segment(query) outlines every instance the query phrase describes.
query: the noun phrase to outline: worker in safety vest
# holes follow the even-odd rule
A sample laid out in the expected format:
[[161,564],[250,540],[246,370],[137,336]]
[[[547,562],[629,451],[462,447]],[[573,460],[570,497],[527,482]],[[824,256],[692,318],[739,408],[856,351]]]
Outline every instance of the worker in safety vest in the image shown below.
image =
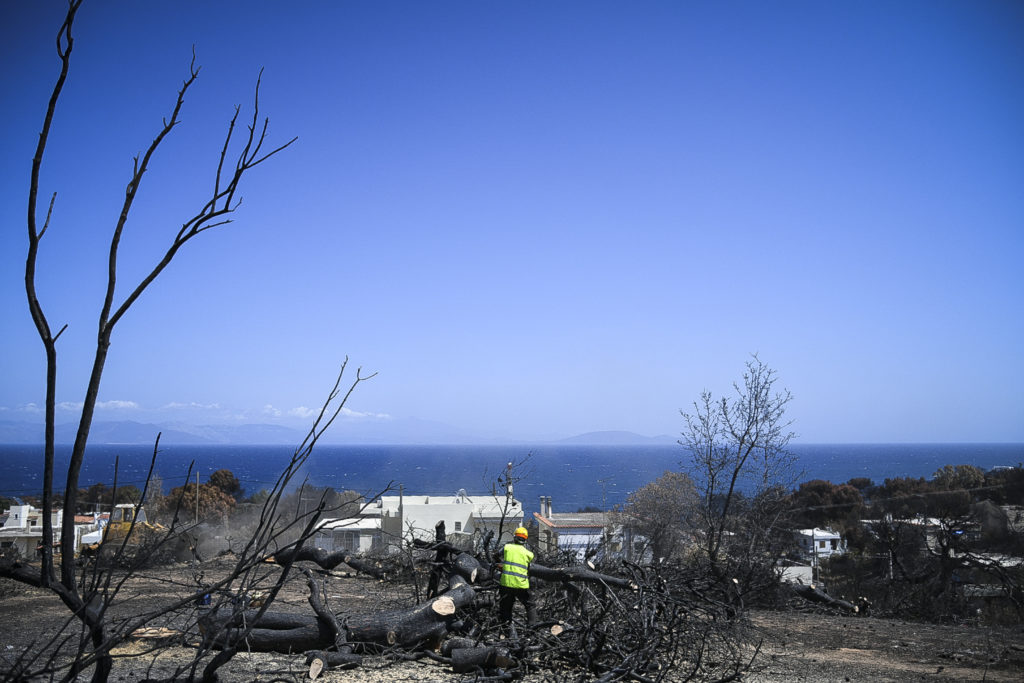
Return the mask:
[[499,585],[499,614],[501,623],[511,623],[515,600],[519,600],[527,610],[527,623],[532,626],[536,621],[536,611],[529,589],[528,569],[534,558],[534,553],[524,546],[529,533],[523,526],[515,530],[513,543],[509,543],[504,546]]

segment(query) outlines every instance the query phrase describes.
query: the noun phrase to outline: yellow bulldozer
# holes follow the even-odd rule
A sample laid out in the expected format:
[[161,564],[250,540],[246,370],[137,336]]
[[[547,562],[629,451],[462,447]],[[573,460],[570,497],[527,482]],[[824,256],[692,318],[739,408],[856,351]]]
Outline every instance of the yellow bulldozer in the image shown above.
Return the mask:
[[101,538],[98,542],[82,545],[81,552],[84,557],[97,556],[101,551],[116,552],[123,544],[127,550],[136,550],[154,539],[167,528],[161,524],[148,522],[144,507],[129,503],[114,505],[108,523],[102,528]]

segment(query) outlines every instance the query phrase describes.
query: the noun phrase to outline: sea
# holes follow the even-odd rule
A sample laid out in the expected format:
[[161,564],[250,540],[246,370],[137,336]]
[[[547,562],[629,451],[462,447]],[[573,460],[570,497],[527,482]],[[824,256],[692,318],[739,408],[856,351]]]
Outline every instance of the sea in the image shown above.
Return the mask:
[[[625,503],[630,493],[659,477],[663,472],[684,470],[688,454],[679,444],[625,446],[551,445],[524,446],[346,445],[318,445],[292,483],[293,489],[303,482],[374,496],[390,486],[393,496],[400,489],[409,494],[452,495],[464,489],[470,496],[488,494],[498,487],[510,464],[515,496],[528,512],[539,509],[539,496],[550,496],[555,512],[574,512],[586,507],[606,509]],[[855,477],[866,477],[879,484],[890,477],[930,477],[944,465],[972,464],[986,471],[997,466],[1018,466],[1024,463],[1024,443],[936,444],[792,444],[789,449],[795,458],[792,483],[820,479],[841,483]],[[231,469],[248,494],[272,487],[295,450],[288,446],[162,445],[155,466],[165,491],[184,483],[190,470],[203,481],[216,469]],[[143,486],[152,456],[152,445],[97,445],[88,447],[79,486],[113,482],[115,458],[118,462],[118,485]],[[0,445],[0,497],[38,496],[42,488],[42,447],[33,445]],[[70,446],[57,446],[55,489],[62,490]]]

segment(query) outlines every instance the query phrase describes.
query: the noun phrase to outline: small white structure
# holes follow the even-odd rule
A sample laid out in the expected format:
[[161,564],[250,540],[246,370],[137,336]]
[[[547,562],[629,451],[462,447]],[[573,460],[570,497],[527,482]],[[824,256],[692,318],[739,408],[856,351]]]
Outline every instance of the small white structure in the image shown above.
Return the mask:
[[[3,514],[3,525],[0,529],[0,549],[14,548],[24,558],[35,558],[42,541],[43,517],[42,511],[30,505],[17,505],[10,508]],[[75,516],[75,528],[74,551],[77,553],[81,546],[83,536],[99,528],[94,516]],[[54,543],[59,542],[60,530],[63,520],[63,510],[57,509],[51,515],[52,526],[54,533]]]
[[522,524],[523,511],[521,503],[510,495],[470,495],[463,489],[454,495],[408,495],[402,492],[397,496],[382,496],[362,510],[361,519],[377,518],[384,543],[394,546],[416,539],[430,541],[434,539],[436,525],[443,520],[447,535],[483,535],[489,530],[495,533],[494,543],[499,545],[512,540],[515,528]]
[[583,560],[588,550],[595,549],[603,545],[604,550],[617,552],[621,550],[621,529],[617,530],[606,512],[586,513],[553,513],[552,508],[552,498],[548,496],[540,496],[541,512],[535,512],[534,517],[538,525],[537,547],[543,551],[568,550],[574,552],[579,560]]
[[[10,508],[6,511],[3,525],[0,529],[0,549],[15,548],[22,557],[31,558],[36,557],[36,550],[42,539],[42,512],[30,505],[17,505]],[[61,510],[55,516],[58,521],[62,519]]]
[[822,559],[826,559],[834,555],[841,555],[847,550],[840,534],[830,529],[811,528],[813,529],[801,529],[793,532],[801,553],[815,564]]
[[381,518],[372,516],[341,519],[328,519],[321,522],[316,531],[314,538],[314,545],[329,552],[346,551],[359,554],[375,550],[382,544]]
[[784,583],[806,585],[814,585],[813,566],[807,565],[792,561],[780,560],[776,565],[780,580]]

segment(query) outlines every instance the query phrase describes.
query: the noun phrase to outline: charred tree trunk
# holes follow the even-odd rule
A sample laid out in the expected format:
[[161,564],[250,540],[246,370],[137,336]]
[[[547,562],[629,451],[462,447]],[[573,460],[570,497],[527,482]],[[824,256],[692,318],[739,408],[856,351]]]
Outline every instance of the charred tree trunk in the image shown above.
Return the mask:
[[342,564],[347,565],[358,572],[363,573],[378,579],[387,579],[387,574],[377,563],[352,556],[347,554],[343,551],[328,552],[321,548],[314,548],[304,546],[298,549],[294,547],[283,549],[266,559],[281,565],[297,561],[310,561],[315,563],[323,569],[331,570]]
[[[233,645],[239,641],[247,626],[252,628],[244,640],[245,646],[253,651],[268,651],[288,653],[327,649],[335,646],[338,634],[330,619],[319,616],[267,612],[260,616],[254,611],[226,615],[210,614],[202,620],[200,627],[204,637],[204,645],[217,649]],[[460,577],[452,577],[452,587],[443,595],[428,602],[410,608],[348,618],[343,624],[344,638],[351,647],[364,649],[368,646],[410,648],[441,638],[455,618],[456,611],[471,604],[475,596],[473,588]]]
[[348,619],[345,625],[350,643],[369,643],[385,646],[397,645],[401,647],[415,646],[438,638],[447,632],[449,623],[454,620],[456,611],[471,604],[475,596],[473,588],[460,577],[456,576],[451,579],[451,588],[444,595],[415,607]]
[[860,609],[855,605],[847,601],[835,598],[820,590],[813,586],[808,586],[796,584],[792,586],[795,593],[801,597],[810,601],[816,602],[830,606],[839,608],[852,613],[857,613]]
[[[242,645],[253,651],[270,651],[286,653],[293,653],[332,647],[335,641],[335,633],[332,625],[319,617],[275,612],[267,612],[257,618],[258,612],[252,611],[228,615],[210,614],[200,620],[200,629],[203,636],[203,646],[215,649]],[[246,627],[253,626],[249,634],[245,635]]]
[[458,648],[451,651],[452,668],[455,673],[470,673],[480,670],[502,669],[510,667],[514,661],[506,648],[480,646],[469,648]]
[[448,570],[462,576],[468,583],[477,583],[488,580],[491,576],[490,572],[478,558],[461,550],[455,546],[443,540],[443,526],[440,527],[442,533],[434,543],[430,543],[420,540],[413,540],[414,547],[436,550],[434,561],[436,565],[435,570],[443,564]]
[[428,599],[437,596],[442,575],[443,567],[446,559],[449,553],[448,549],[442,546],[447,546],[446,539],[445,522],[442,520],[435,525],[435,545],[436,549],[434,561],[434,564],[431,570],[426,594]]
[[314,650],[306,653],[306,664],[310,666],[309,675],[310,679],[315,679],[324,668],[344,670],[358,668],[362,663],[362,656],[348,652],[329,652],[321,650]]
[[529,577],[548,581],[565,583],[572,581],[578,581],[603,584],[613,587],[634,590],[638,588],[637,584],[629,580],[600,573],[583,567],[551,568],[534,563],[529,566]]

